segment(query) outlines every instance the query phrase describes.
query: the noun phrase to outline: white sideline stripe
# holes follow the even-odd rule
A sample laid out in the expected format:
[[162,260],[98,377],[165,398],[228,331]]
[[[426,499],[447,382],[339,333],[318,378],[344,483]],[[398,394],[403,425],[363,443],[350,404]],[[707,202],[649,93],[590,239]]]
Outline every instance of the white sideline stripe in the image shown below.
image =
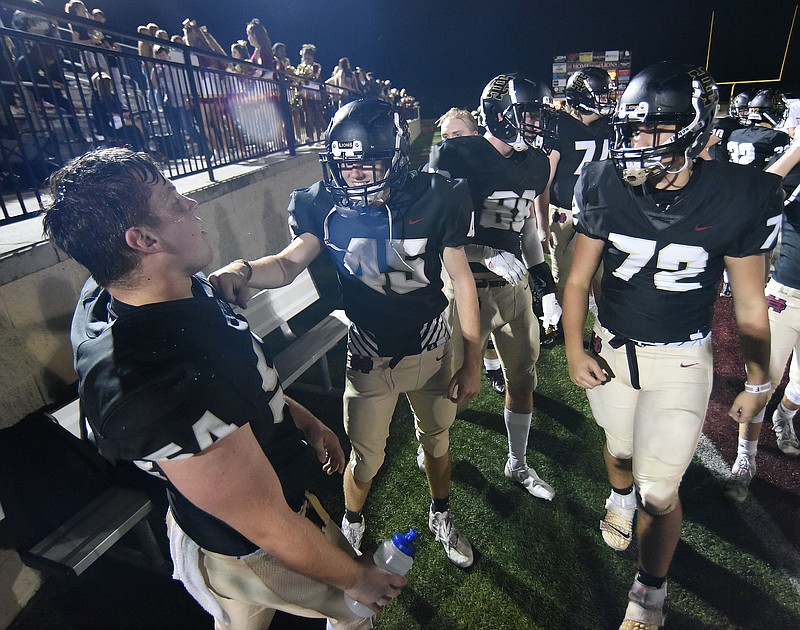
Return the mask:
[[[744,502],[734,504],[740,516],[763,544],[773,563],[785,576],[797,594],[800,595],[800,554],[784,536],[770,516],[750,492]],[[702,463],[722,485],[727,478],[730,471],[730,465],[725,462],[716,447],[706,435],[702,433],[696,452]]]

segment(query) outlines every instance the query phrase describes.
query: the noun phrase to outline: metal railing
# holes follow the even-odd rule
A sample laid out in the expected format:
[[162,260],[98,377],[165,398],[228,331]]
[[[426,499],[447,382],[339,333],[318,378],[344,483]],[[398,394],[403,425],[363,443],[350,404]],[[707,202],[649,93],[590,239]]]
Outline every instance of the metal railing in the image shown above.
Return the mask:
[[[0,28],[3,44],[0,48],[0,225],[22,220],[42,211],[42,187],[52,171],[94,146],[127,146],[150,153],[171,179],[205,171],[213,181],[216,167],[283,152],[293,155],[296,147],[320,141],[335,105],[348,90],[277,72],[209,52],[142,35],[133,36],[109,30],[104,25],[15,0],[2,4],[51,21],[57,29],[45,36],[11,28]],[[84,45],[63,39],[71,34],[64,23],[86,31],[99,29],[113,48]],[[169,48],[169,60],[138,56],[138,39]]]

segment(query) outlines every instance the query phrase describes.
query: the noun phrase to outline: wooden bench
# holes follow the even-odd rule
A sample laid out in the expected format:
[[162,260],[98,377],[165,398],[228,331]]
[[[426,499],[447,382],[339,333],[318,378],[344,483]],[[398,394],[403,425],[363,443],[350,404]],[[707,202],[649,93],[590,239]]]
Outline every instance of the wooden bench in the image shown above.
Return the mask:
[[[148,520],[155,507],[147,494],[139,490],[113,485],[28,551],[21,551],[20,556],[29,566],[47,573],[64,576],[76,576],[82,573],[107,551],[111,557],[139,567],[166,574],[170,573],[170,565],[164,558]],[[91,434],[80,412],[80,402],[76,399],[48,415],[80,439],[91,442]],[[130,531],[138,540],[139,550],[115,544]]]
[[[297,337],[290,327],[288,321],[321,298],[316,286],[308,270],[304,270],[292,283],[284,287],[261,290],[250,299],[246,310],[236,310],[246,317],[253,332],[262,338],[279,329],[289,346],[274,356],[274,364],[284,388],[291,386],[300,389],[331,394],[340,391],[333,387],[326,355],[347,333],[349,322],[343,310],[334,310],[308,331]],[[319,362],[323,380],[322,388],[295,382],[310,366]]]

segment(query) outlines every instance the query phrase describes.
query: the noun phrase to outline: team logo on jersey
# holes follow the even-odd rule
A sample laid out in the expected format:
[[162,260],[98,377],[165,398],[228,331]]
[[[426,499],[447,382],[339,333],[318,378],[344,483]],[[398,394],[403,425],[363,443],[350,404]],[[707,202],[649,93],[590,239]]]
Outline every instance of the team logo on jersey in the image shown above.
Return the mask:
[[787,303],[785,299],[779,298],[773,295],[769,295],[767,298],[767,304],[769,309],[771,309],[777,313],[783,312],[787,308]]

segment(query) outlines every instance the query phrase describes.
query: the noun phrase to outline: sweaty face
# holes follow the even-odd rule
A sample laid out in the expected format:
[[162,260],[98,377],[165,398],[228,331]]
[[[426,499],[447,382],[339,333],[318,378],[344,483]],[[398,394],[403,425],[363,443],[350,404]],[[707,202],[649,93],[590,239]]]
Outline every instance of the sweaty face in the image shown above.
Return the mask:
[[167,178],[160,182],[151,185],[150,206],[152,215],[159,223],[154,229],[165,253],[174,257],[176,266],[189,275],[198,271],[209,265],[213,257],[213,252],[209,243],[207,232],[202,229],[202,220],[196,216],[197,202],[179,193]]
[[383,179],[387,171],[386,164],[382,161],[376,161],[356,162],[342,163],[340,168],[342,177],[348,187],[367,186]]
[[441,126],[441,136],[443,140],[459,137],[474,135],[478,135],[477,130],[472,130],[466,122],[461,119],[453,117],[446,120]]

